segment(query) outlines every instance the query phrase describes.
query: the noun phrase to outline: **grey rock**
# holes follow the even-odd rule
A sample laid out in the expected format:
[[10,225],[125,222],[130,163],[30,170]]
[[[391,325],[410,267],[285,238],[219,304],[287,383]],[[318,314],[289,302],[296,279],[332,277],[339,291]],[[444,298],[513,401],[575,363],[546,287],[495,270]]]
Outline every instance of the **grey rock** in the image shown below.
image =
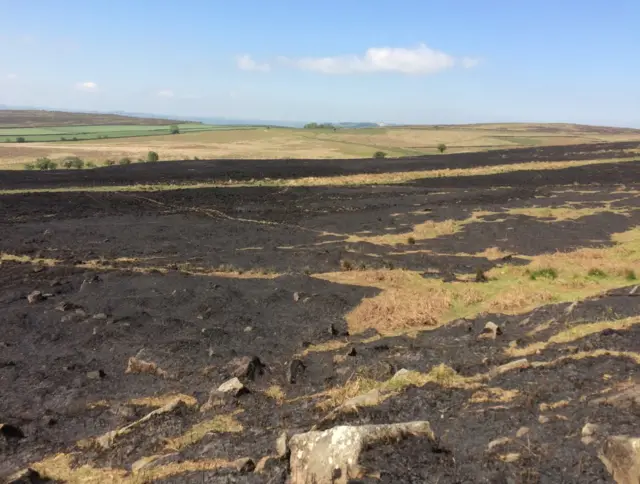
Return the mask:
[[286,459],[289,455],[288,439],[288,435],[286,431],[282,431],[276,441],[276,456],[281,459]]
[[261,362],[259,358],[254,356],[255,357],[243,357],[235,358],[228,363],[225,368],[231,377],[246,378],[253,381],[257,376],[263,375],[266,366]]
[[627,436],[611,436],[606,439],[599,453],[599,457],[617,484],[636,484],[640,483],[640,438],[634,438]]
[[27,297],[27,299],[30,304],[34,304],[45,300],[45,298],[42,292],[40,291],[32,291]]
[[237,377],[235,377],[225,382],[218,387],[217,392],[230,395],[236,397],[249,392],[249,391],[240,381]]

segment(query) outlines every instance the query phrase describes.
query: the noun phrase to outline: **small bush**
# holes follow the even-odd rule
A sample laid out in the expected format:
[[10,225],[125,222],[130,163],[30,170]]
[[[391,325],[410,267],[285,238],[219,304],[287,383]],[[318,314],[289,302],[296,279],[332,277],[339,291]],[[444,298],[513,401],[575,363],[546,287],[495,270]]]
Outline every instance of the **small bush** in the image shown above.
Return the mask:
[[597,268],[593,268],[588,271],[588,275],[589,277],[598,278],[606,278],[607,274],[603,271]]
[[415,245],[416,243],[416,239],[413,237],[408,237],[407,241],[409,245]]
[[147,162],[155,162],[159,161],[159,156],[157,152],[153,151],[149,151],[147,155]]
[[341,263],[340,263],[342,271],[351,271],[354,269],[353,265],[350,261],[346,260],[341,260]]
[[199,157],[195,156],[194,157],[193,159],[196,161],[199,161]]
[[39,170],[53,170],[57,168],[57,163],[54,162],[48,158],[44,157],[45,158],[38,158],[35,163],[35,168]]
[[444,153],[447,149],[447,146],[443,143],[442,143],[438,145],[437,148],[440,153]]
[[135,161],[138,163],[145,163],[145,160],[141,158],[139,158]]
[[16,140],[17,143],[22,143],[26,142],[26,139],[23,137],[17,137]]
[[96,163],[93,162],[93,161],[89,161],[86,163],[86,167],[89,168],[95,168],[97,167]]
[[179,127],[176,125],[172,125],[170,128],[170,134],[179,134],[180,132]]
[[634,281],[637,279],[635,271],[631,269],[626,269],[624,272],[624,276],[627,281]]
[[126,157],[122,158],[121,158],[118,163],[120,165],[129,165],[133,162],[132,161],[130,158]]
[[34,163],[28,163],[24,165],[24,169],[27,170],[35,170],[35,168],[36,168]]
[[66,141],[68,140],[64,137],[60,137],[60,141]]
[[67,169],[82,169],[84,166],[84,161],[78,157],[73,156],[64,158],[62,165],[62,166]]
[[78,138],[77,137],[73,137],[72,140],[73,141],[78,141]]
[[116,164],[115,160],[109,160],[111,159],[107,160],[104,163],[105,166],[114,166]]
[[383,159],[387,157],[387,153],[382,151],[379,151],[375,152],[373,157],[376,159]]
[[544,268],[534,271],[527,271],[529,275],[531,280],[537,280],[538,278],[555,279],[558,277],[558,273],[556,269],[552,268]]

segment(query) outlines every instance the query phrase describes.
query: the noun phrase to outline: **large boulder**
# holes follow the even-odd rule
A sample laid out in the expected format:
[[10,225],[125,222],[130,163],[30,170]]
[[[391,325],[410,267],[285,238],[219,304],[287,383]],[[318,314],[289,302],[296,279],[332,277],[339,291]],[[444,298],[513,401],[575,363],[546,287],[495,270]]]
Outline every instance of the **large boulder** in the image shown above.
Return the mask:
[[611,436],[606,439],[600,451],[599,456],[617,484],[636,484],[640,483],[640,438],[634,438],[626,436]]
[[361,454],[365,449],[378,445],[383,445],[411,436],[423,436],[431,440],[436,440],[428,421],[417,421],[415,422],[381,425],[347,426],[339,426],[323,431],[315,431],[294,435],[289,442],[290,452],[291,484],[347,484],[350,479],[359,477],[360,471],[358,462]]

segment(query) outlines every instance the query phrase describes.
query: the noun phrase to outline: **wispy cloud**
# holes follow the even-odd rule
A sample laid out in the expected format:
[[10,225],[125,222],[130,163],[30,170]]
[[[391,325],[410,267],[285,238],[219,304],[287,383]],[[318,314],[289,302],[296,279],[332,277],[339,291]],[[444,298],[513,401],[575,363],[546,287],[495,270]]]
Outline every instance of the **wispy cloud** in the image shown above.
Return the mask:
[[14,80],[18,78],[18,75],[14,73],[10,73],[5,76],[7,80]]
[[236,59],[237,67],[242,70],[249,71],[257,71],[266,72],[270,70],[271,66],[267,63],[260,63],[256,61],[248,54],[244,54],[237,57]]
[[[276,63],[282,66],[325,74],[343,75],[348,74],[395,73],[410,75],[429,75],[459,66],[466,68],[472,68],[479,64],[479,59],[468,57],[459,58],[438,50],[433,49],[423,44],[413,48],[389,47],[373,47],[368,49],[361,55],[349,55],[318,57],[303,57],[297,58],[282,56],[276,58]],[[270,70],[270,64],[256,62],[249,54],[237,57],[238,67],[245,70]]]
[[87,81],[85,82],[80,82],[76,83],[75,88],[82,91],[89,92],[94,92],[98,91],[98,86],[95,82]]
[[169,98],[170,98],[174,97],[174,93],[172,90],[166,89],[165,90],[161,90],[156,93],[158,97]]

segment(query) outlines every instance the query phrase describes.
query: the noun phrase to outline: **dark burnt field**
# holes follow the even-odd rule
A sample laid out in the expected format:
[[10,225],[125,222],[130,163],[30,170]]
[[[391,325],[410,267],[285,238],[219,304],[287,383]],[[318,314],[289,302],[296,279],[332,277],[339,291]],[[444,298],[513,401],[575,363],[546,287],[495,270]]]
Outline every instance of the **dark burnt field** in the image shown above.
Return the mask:
[[[634,481],[634,442],[640,435],[640,281],[640,162],[614,160],[631,157],[637,145],[619,143],[390,160],[230,162],[177,162],[46,173],[0,172],[1,190],[260,179],[266,177],[283,179],[481,167],[543,161],[606,160],[592,165],[419,179],[407,183],[339,186],[237,186],[146,191],[68,191],[0,194],[0,477],[9,482],[158,483],[597,483]],[[32,473],[18,481],[15,473],[27,469]]]

